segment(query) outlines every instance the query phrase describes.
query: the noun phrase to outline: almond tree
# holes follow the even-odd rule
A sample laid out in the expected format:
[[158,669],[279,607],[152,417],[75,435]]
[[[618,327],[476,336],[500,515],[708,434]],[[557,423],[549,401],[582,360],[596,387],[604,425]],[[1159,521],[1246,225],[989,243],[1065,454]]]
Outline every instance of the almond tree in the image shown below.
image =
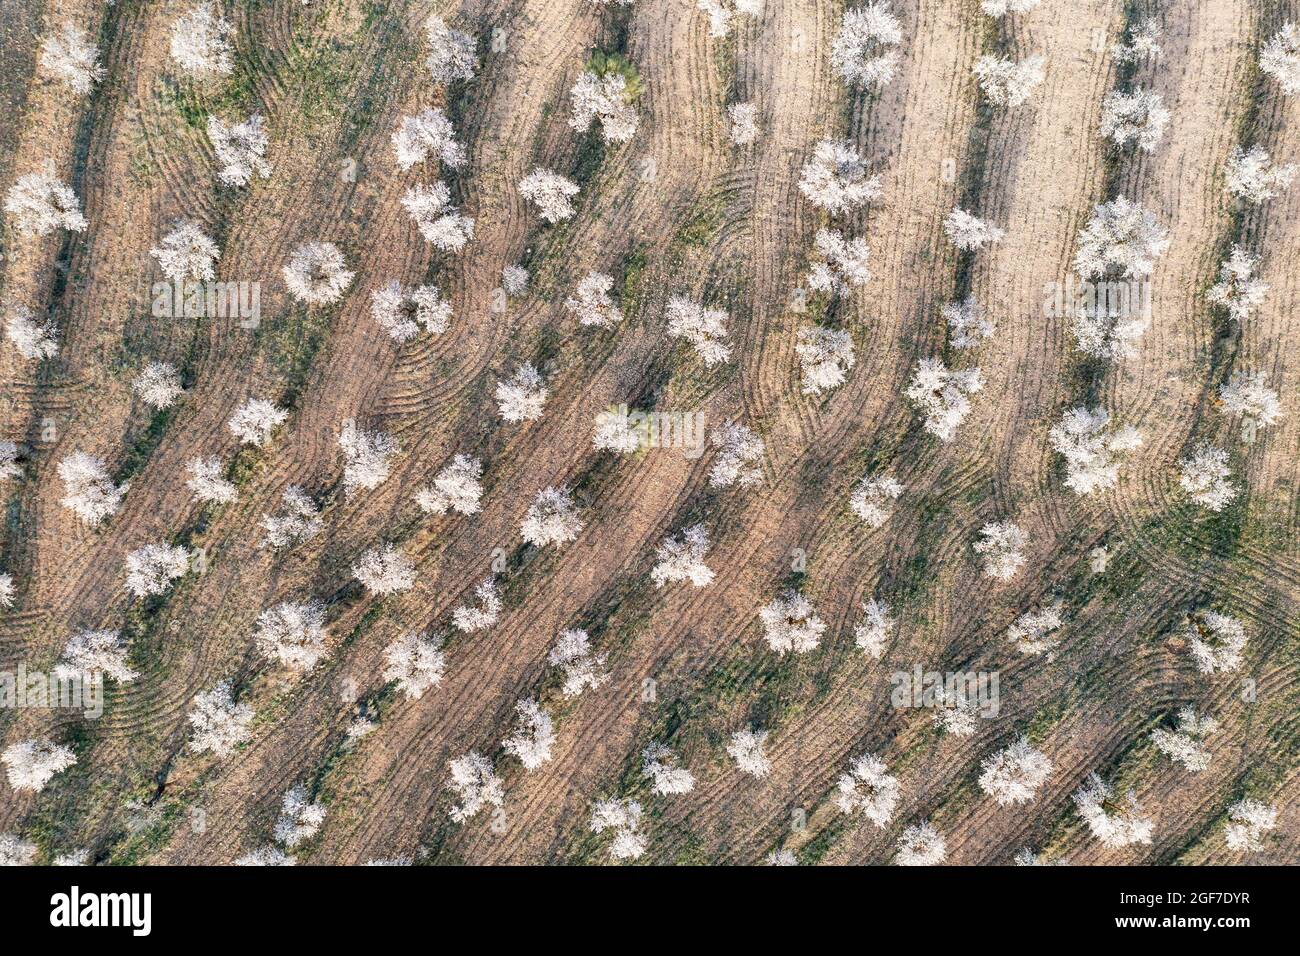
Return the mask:
[[811,159],[803,166],[798,186],[802,194],[817,206],[835,214],[843,214],[883,196],[883,180],[879,175],[869,176],[866,163],[849,141],[824,139],[816,145]]
[[1179,460],[1180,474],[1179,485],[1192,501],[1214,512],[1220,511],[1238,497],[1240,490],[1229,478],[1231,473],[1228,464],[1228,453],[1223,450],[1202,442],[1189,457]]
[[432,284],[406,289],[394,279],[383,287],[372,292],[371,313],[377,324],[396,342],[405,343],[416,337],[421,329],[432,334],[442,334],[448,329],[452,314],[451,304],[442,298],[440,290]]
[[320,602],[295,603],[285,601],[262,612],[257,621],[255,639],[258,650],[267,657],[300,672],[310,671],[326,653],[324,624],[325,608]]
[[926,822],[906,828],[901,835],[898,842],[898,850],[893,862],[901,866],[929,866],[941,864],[946,858],[946,840]]
[[43,170],[26,174],[18,178],[6,194],[4,208],[16,230],[21,233],[45,236],[61,228],[74,232],[83,232],[89,223],[81,211],[80,203],[72,189],[55,176],[53,162],[47,162]]
[[1091,306],[1083,305],[1077,309],[1072,326],[1072,332],[1078,349],[1092,357],[1108,361],[1115,361],[1133,357],[1138,354],[1137,346],[1148,325],[1147,319],[1139,317],[1129,317],[1100,304]]
[[1032,802],[1038,791],[1050,776],[1053,766],[1049,758],[1042,752],[1032,747],[1024,736],[1018,741],[989,757],[982,764],[978,785],[1000,805],[1014,805]]
[[582,73],[570,91],[572,110],[569,124],[577,132],[586,133],[594,121],[599,121],[604,142],[614,144],[627,142],[634,136],[638,125],[637,113],[632,105],[626,79],[622,73],[612,70],[602,74],[589,70]]
[[57,472],[64,485],[65,495],[61,500],[62,506],[70,510],[84,523],[93,526],[116,514],[130,483],[115,486],[102,460],[82,452],[75,452],[59,463]]
[[697,0],[696,7],[709,17],[709,35],[714,38],[723,38],[728,36],[733,20],[742,15],[753,17],[762,16],[763,0]]
[[725,343],[727,314],[724,310],[708,309],[702,304],[682,295],[674,295],[668,302],[666,313],[668,321],[667,331],[670,336],[688,340],[707,367],[727,361],[731,354],[730,347]]
[[1009,12],[1016,13],[1028,12],[1037,6],[1042,0],[981,0],[980,8],[983,13],[996,19],[1000,18]]
[[483,488],[480,481],[483,469],[481,460],[463,455],[456,455],[453,460],[436,475],[431,485],[426,485],[417,491],[415,497],[417,504],[424,513],[439,515],[455,512],[465,516],[479,513]]
[[514,298],[522,297],[528,290],[530,278],[528,271],[519,264],[511,264],[502,268],[502,287],[507,296]]
[[197,753],[211,752],[220,758],[230,756],[239,745],[252,737],[251,724],[254,717],[253,707],[245,704],[234,702],[231,681],[224,681],[196,696],[188,720],[192,727],[192,735],[188,745],[190,749]]
[[229,37],[233,32],[233,25],[218,14],[213,3],[201,3],[176,21],[173,26],[170,44],[170,56],[181,71],[202,80],[231,75],[233,71],[232,49]]
[[802,392],[813,396],[838,387],[844,382],[847,373],[856,365],[852,338],[847,330],[815,326],[799,330],[795,350],[802,367]]
[[61,31],[49,34],[41,43],[40,67],[48,74],[62,82],[74,92],[84,95],[90,92],[94,84],[103,79],[105,71],[99,61],[99,53],[84,30],[71,24],[65,24]]
[[1267,386],[1265,375],[1260,372],[1235,371],[1229,381],[1220,385],[1219,394],[1224,414],[1241,416],[1241,434],[1243,441],[1250,443],[1254,441],[1258,429],[1274,424],[1282,415],[1277,392]]
[[494,578],[490,576],[479,583],[473,593],[479,606],[461,605],[453,609],[453,623],[461,632],[470,633],[490,627],[498,621],[503,605]]
[[232,865],[239,866],[297,866],[297,861],[275,845],[267,845],[258,848],[234,860]]
[[1249,317],[1250,313],[1261,305],[1269,288],[1268,284],[1253,276],[1259,260],[1240,246],[1234,244],[1229,258],[1220,265],[1218,282],[1208,290],[1207,297],[1209,301],[1226,309],[1234,320],[1243,322]]
[[764,859],[765,865],[774,866],[799,866],[798,860],[793,851],[786,849],[778,849],[770,852]]
[[1151,844],[1154,827],[1154,822],[1144,816],[1133,792],[1129,791],[1125,808],[1117,807],[1110,801],[1114,791],[1095,773],[1091,773],[1084,785],[1072,795],[1076,807],[1094,836],[1107,848],[1118,848],[1133,844]]
[[53,357],[58,354],[58,326],[50,319],[46,319],[42,324],[37,323],[30,310],[22,306],[11,306],[6,317],[6,335],[22,356],[26,359],[35,361]]
[[848,771],[837,779],[835,801],[840,810],[846,814],[860,813],[882,830],[887,827],[893,818],[901,795],[901,790],[897,778],[888,773],[886,765],[868,752],[852,762]]
[[450,761],[449,766],[451,778],[447,788],[456,793],[459,803],[451,808],[450,815],[454,822],[463,822],[470,819],[489,806],[499,808],[504,805],[504,790],[500,778],[495,774],[490,760],[476,751],[471,751],[460,758]]
[[704,561],[710,546],[709,531],[701,524],[697,524],[686,529],[680,536],[669,536],[660,546],[656,554],[656,563],[651,572],[651,577],[657,588],[671,582],[689,581],[696,587],[708,586],[714,578],[714,572],[705,565]]
[[446,166],[455,168],[464,164],[466,160],[465,147],[456,141],[453,125],[441,107],[426,109],[413,116],[404,116],[391,138],[398,168],[406,170],[432,156],[436,157]]
[[183,576],[189,568],[191,554],[185,547],[162,544],[148,544],[126,555],[126,589],[133,595],[140,598],[165,593],[173,581]]
[[359,490],[374,490],[388,478],[391,467],[390,459],[399,451],[398,442],[386,433],[378,431],[369,432],[357,427],[355,421],[348,419],[343,424],[338,442],[344,457],[343,482],[345,491],[349,494]]
[[1259,204],[1289,187],[1300,168],[1295,163],[1278,166],[1273,164],[1268,153],[1257,144],[1247,153],[1239,146],[1235,147],[1228,160],[1225,172],[1225,189],[1230,194],[1252,204]]
[[0,574],[0,609],[8,609],[13,606],[15,599],[15,589],[12,576],[8,574]]
[[275,516],[264,514],[260,523],[265,532],[263,544],[275,549],[303,543],[316,535],[323,527],[319,509],[299,486],[290,486],[282,494],[282,510]]
[[270,440],[276,429],[288,419],[289,413],[266,400],[250,398],[234,412],[227,425],[229,431],[243,443],[263,448]]
[[865,284],[872,278],[869,269],[870,252],[865,239],[858,237],[847,241],[839,230],[820,229],[814,239],[815,261],[806,278],[809,287],[816,291],[837,295],[849,295],[852,290]]
[[537,419],[541,417],[548,392],[537,369],[531,363],[525,363],[519,367],[510,379],[498,382],[495,392],[500,414],[504,421],[514,423]]
[[643,430],[626,412],[626,405],[616,408],[607,409],[597,415],[595,430],[593,436],[593,446],[599,450],[606,450],[621,454],[631,454],[642,448]]
[[1232,672],[1239,669],[1243,661],[1243,653],[1248,642],[1247,636],[1241,622],[1229,616],[1208,610],[1202,610],[1190,616],[1185,632],[1185,637],[1191,654],[1199,671],[1207,674]]
[[974,296],[970,295],[962,302],[953,302],[943,305],[940,312],[941,317],[949,329],[949,344],[956,349],[968,349],[976,347],[986,340],[992,338],[996,331],[996,325],[983,316],[982,311]]
[[872,529],[879,529],[893,515],[893,503],[903,494],[904,486],[890,475],[869,476],[865,474],[852,493],[849,500],[850,509]]
[[408,189],[401,199],[402,204],[426,241],[441,251],[459,252],[473,238],[475,220],[462,214],[451,203],[450,191],[445,183],[436,182],[431,185],[418,184]]
[[576,697],[586,689],[595,689],[608,681],[609,677],[605,672],[606,655],[592,653],[588,632],[578,629],[570,629],[562,632],[556,644],[548,654],[547,662],[551,666],[560,668],[563,678],[562,691],[565,697]]
[[611,276],[593,271],[587,274],[577,285],[574,296],[568,298],[565,302],[566,310],[577,316],[582,326],[610,327],[623,321],[623,315],[609,294],[614,282]]
[[162,362],[149,362],[132,383],[132,389],[144,403],[156,411],[171,407],[184,390],[181,386],[179,373],[173,366]]
[[230,126],[213,114],[208,117],[207,132],[219,166],[218,177],[223,184],[234,187],[246,186],[256,176],[262,179],[268,179],[273,169],[265,157],[269,139],[264,131],[262,115],[254,113],[246,122]]
[[1089,222],[1080,234],[1074,264],[1080,279],[1119,277],[1130,279],[1146,278],[1153,271],[1155,260],[1167,249],[1169,242],[1167,232],[1145,208],[1121,196],[1109,202],[1095,205]]
[[831,63],[833,68],[849,85],[870,89],[881,89],[895,77],[900,58],[898,49],[902,39],[901,25],[890,9],[889,3],[872,0],[864,6],[845,11],[831,46]]
[[417,576],[414,563],[402,552],[390,544],[366,551],[351,568],[353,574],[363,585],[371,596],[381,597],[405,591],[413,587]]
[[1115,457],[1142,446],[1142,437],[1137,430],[1129,426],[1113,428],[1109,413],[1100,408],[1089,409],[1081,406],[1065,412],[1061,421],[1049,430],[1049,443],[1065,460],[1067,475],[1064,485],[1082,496],[1113,487],[1117,483],[1119,464]]
[[0,755],[0,761],[5,765],[9,784],[14,789],[20,791],[41,792],[53,776],[76,763],[76,758],[71,748],[45,740],[31,739],[9,746]]
[[766,777],[770,772],[770,763],[764,751],[764,745],[769,732],[746,728],[733,732],[726,749],[728,753],[735,761],[740,771],[759,779]]
[[519,191],[524,199],[533,203],[537,206],[542,219],[551,224],[567,220],[573,217],[576,211],[570,200],[579,193],[579,185],[552,170],[537,167],[519,183]]
[[293,297],[309,305],[327,305],[339,301],[355,276],[354,272],[347,269],[343,254],[334,243],[313,241],[301,244],[295,249],[282,272],[286,286]]
[[1027,560],[1022,550],[1027,546],[1027,537],[1022,529],[1012,522],[994,522],[985,524],[981,530],[981,538],[972,547],[983,559],[983,572],[985,576],[997,580],[1007,581],[1014,577]]
[[676,766],[677,758],[667,747],[659,743],[652,743],[642,752],[642,776],[651,781],[652,792],[658,795],[678,795],[691,792],[695,786],[695,778],[687,768]]
[[637,801],[626,800],[601,800],[594,803],[590,826],[592,832],[599,834],[609,830],[613,831],[614,837],[609,847],[610,857],[616,860],[636,859],[643,855],[647,847],[646,837],[639,830],[642,813],[641,805]]
[[1151,737],[1155,747],[1176,762],[1180,763],[1190,772],[1201,772],[1208,768],[1211,761],[1211,753],[1202,741],[1219,729],[1219,722],[1211,717],[1198,715],[1194,708],[1186,707],[1179,712],[1177,730],[1158,728],[1153,731]]
[[519,700],[516,705],[516,722],[510,736],[501,742],[503,749],[517,758],[528,771],[536,770],[551,758],[555,738],[552,717],[532,698]]
[[463,32],[451,29],[441,17],[432,16],[424,23],[429,52],[426,61],[435,83],[448,84],[472,78],[478,65],[474,39]]
[[212,282],[215,278],[215,263],[221,253],[215,241],[205,234],[197,223],[186,219],[162,239],[161,245],[152,249],[150,254],[157,259],[164,274],[174,283],[181,284],[188,282]]
[[1111,45],[1111,54],[1117,63],[1134,63],[1147,59],[1157,59],[1163,52],[1158,42],[1161,35],[1161,28],[1152,20],[1130,22],[1126,32],[1125,42],[1118,43]]
[[427,690],[442,682],[446,665],[441,639],[421,633],[408,632],[389,644],[384,651],[385,668],[383,672],[384,681],[395,681],[398,689],[410,700],[420,699]]
[[725,488],[738,484],[742,488],[751,487],[761,482],[763,475],[761,466],[766,445],[751,429],[742,424],[726,421],[710,433],[710,442],[719,450],[709,474],[710,487]]
[[273,830],[273,838],[287,849],[293,849],[316,834],[324,822],[326,810],[323,804],[312,801],[305,787],[297,785],[288,790],[283,796],[280,816]]
[[861,604],[864,615],[862,620],[856,627],[854,633],[856,645],[878,661],[883,654],[885,645],[892,636],[898,624],[890,614],[890,607],[885,603],[873,598]]
[[1162,96],[1154,91],[1135,90],[1129,93],[1111,91],[1103,100],[1101,130],[1102,134],[1122,146],[1134,142],[1142,151],[1151,152],[1155,150],[1162,138],[1170,120],[1170,111],[1163,106]]
[[978,717],[974,704],[967,696],[953,692],[940,686],[936,695],[936,703],[933,724],[943,733],[956,737],[967,737],[975,735],[978,726]]
[[758,134],[756,105],[751,103],[729,105],[727,112],[731,123],[730,130],[730,138],[734,145],[741,146],[749,145],[756,141]]
[[969,396],[982,391],[983,383],[980,368],[952,371],[939,359],[921,359],[903,395],[924,417],[924,429],[946,443],[951,441],[960,425],[968,415],[971,408]]
[[584,525],[577,513],[576,507],[567,489],[548,487],[538,492],[520,527],[522,537],[526,542],[539,548],[553,544],[559,547],[576,539]]
[[106,630],[85,630],[74,633],[68,640],[54,669],[54,674],[61,679],[70,680],[78,678],[91,680],[110,679],[120,684],[129,683],[140,675],[127,664],[128,644],[119,632]]
[[1005,236],[1005,231],[986,220],[980,218],[958,207],[955,207],[943,221],[944,230],[949,239],[958,250],[968,251],[981,249],[984,245],[1000,241]]
[[38,850],[36,844],[26,840],[13,833],[0,833],[0,866],[33,866]]
[[794,590],[790,590],[775,599],[760,611],[760,620],[763,626],[765,639],[772,650],[780,654],[808,652],[816,648],[826,628],[825,623],[816,615],[812,605],[803,595]]
[[0,440],[0,482],[8,480],[20,480],[23,476],[22,466],[18,463],[19,451],[16,442]]
[[1265,833],[1276,829],[1278,810],[1253,799],[1244,799],[1232,805],[1229,809],[1228,816],[1231,821],[1225,830],[1225,840],[1229,848],[1236,851],[1255,852],[1264,849],[1263,838]]
[[1055,634],[1063,625],[1061,602],[1055,602],[1022,614],[1007,628],[1006,637],[1022,655],[1031,656],[1053,651],[1060,641],[1060,636]]
[[1045,56],[1035,55],[1019,62],[1007,58],[984,55],[979,58],[973,68],[981,89],[990,103],[1000,106],[1016,107],[1024,103],[1033,91],[1044,79]]

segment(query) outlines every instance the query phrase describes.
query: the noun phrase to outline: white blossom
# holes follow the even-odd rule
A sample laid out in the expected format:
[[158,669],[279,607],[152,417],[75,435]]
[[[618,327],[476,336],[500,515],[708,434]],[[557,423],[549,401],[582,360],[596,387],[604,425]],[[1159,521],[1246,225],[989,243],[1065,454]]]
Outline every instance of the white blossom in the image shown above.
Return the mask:
[[1013,522],[994,522],[985,524],[980,531],[981,537],[972,547],[983,559],[983,572],[986,577],[1004,581],[1012,579],[1027,560],[1022,550],[1027,546],[1028,540],[1023,530]]
[[386,647],[384,654],[385,667],[383,677],[385,681],[395,681],[399,690],[409,699],[419,699],[428,690],[441,682],[445,672],[446,663],[440,639],[419,633],[406,633]]
[[1102,303],[1092,305],[1082,304],[1075,313],[1072,331],[1078,350],[1096,358],[1112,361],[1135,357],[1138,353],[1137,345],[1148,326],[1147,320],[1139,316],[1130,318],[1121,309],[1113,309]]
[[426,62],[435,83],[449,84],[461,80],[471,80],[478,65],[474,39],[463,32],[451,29],[441,17],[432,16],[424,23],[429,50]]
[[413,587],[417,576],[413,561],[402,552],[390,544],[383,547],[367,550],[351,568],[353,574],[372,596],[384,596],[408,590]]
[[566,310],[577,316],[582,326],[610,327],[623,321],[623,314],[609,295],[614,283],[612,276],[593,271],[587,274],[577,285],[574,296],[568,298],[565,302]]
[[900,798],[901,790],[897,778],[889,773],[885,764],[870,753],[863,755],[852,762],[848,771],[839,777],[836,786],[836,804],[841,811],[847,814],[860,813],[883,830],[892,820]]
[[766,777],[770,772],[770,763],[764,751],[764,745],[769,732],[747,728],[736,730],[732,735],[727,746],[727,752],[735,761],[739,770],[759,779]]
[[974,735],[978,727],[978,716],[975,704],[965,695],[950,691],[940,685],[936,697],[936,705],[933,724],[943,732],[956,737],[968,737]]
[[1113,794],[1113,790],[1095,773],[1091,773],[1084,785],[1072,796],[1076,807],[1094,836],[1107,848],[1118,848],[1136,843],[1151,844],[1154,825],[1150,819],[1142,815],[1142,810],[1131,790],[1127,796],[1127,807],[1110,809],[1106,806]]
[[1295,164],[1277,165],[1273,164],[1268,153],[1261,147],[1257,145],[1247,152],[1237,145],[1229,157],[1225,171],[1225,188],[1228,193],[1253,204],[1259,204],[1289,187],[1300,168]]
[[897,627],[897,623],[890,613],[890,607],[885,603],[873,598],[861,604],[864,616],[861,622],[855,627],[854,636],[856,645],[877,660],[882,656],[886,644]]
[[1240,246],[1234,245],[1229,258],[1220,265],[1218,282],[1208,290],[1207,297],[1209,301],[1226,309],[1233,319],[1243,323],[1254,310],[1262,304],[1269,288],[1268,284],[1253,276],[1259,260]]
[[1171,114],[1163,105],[1162,97],[1154,91],[1135,90],[1127,93],[1116,90],[1107,94],[1103,102],[1101,128],[1102,134],[1122,146],[1132,142],[1147,153],[1155,150],[1161,140],[1168,125]]
[[854,289],[867,283],[871,278],[869,267],[870,251],[864,238],[858,237],[847,241],[839,230],[820,229],[814,238],[815,260],[805,280],[813,290],[838,295],[847,295]]
[[452,317],[452,305],[443,298],[437,286],[431,284],[405,289],[396,279],[371,294],[371,315],[379,326],[396,342],[404,343],[416,337],[421,328],[432,334],[440,334],[446,331]]
[[55,675],[63,679],[84,678],[92,679],[105,678],[113,680],[120,684],[128,683],[140,675],[127,665],[128,643],[117,631],[103,630],[85,630],[74,633],[68,640],[54,669]]
[[15,589],[12,576],[8,574],[0,574],[0,609],[7,609],[13,606],[15,598]]
[[835,71],[850,85],[866,88],[881,89],[895,77],[900,59],[898,48],[902,39],[901,25],[887,3],[872,0],[864,6],[845,11],[831,47],[831,63]]
[[348,419],[343,424],[338,442],[344,457],[343,484],[346,492],[350,494],[358,490],[374,490],[388,478],[391,467],[390,459],[398,452],[398,443],[389,434],[379,431],[369,432],[358,428],[354,420]]
[[55,176],[53,162],[48,162],[42,171],[29,173],[18,178],[6,194],[4,208],[15,228],[21,233],[44,236],[60,228],[81,233],[89,224],[81,210],[80,203],[72,189]]
[[576,539],[583,527],[583,523],[577,512],[574,502],[566,489],[547,487],[539,492],[529,508],[520,528],[523,540],[540,548],[552,544],[561,546]]
[[940,314],[949,329],[949,343],[953,348],[966,349],[977,347],[982,341],[992,338],[996,330],[994,323],[983,316],[983,311],[972,294],[961,302],[954,302],[943,304]]
[[354,272],[347,269],[343,254],[334,243],[313,241],[301,244],[295,249],[282,272],[286,286],[293,297],[309,305],[325,305],[339,301],[355,276]]
[[475,219],[462,215],[451,203],[450,189],[441,181],[430,184],[417,184],[406,191],[400,201],[426,241],[441,251],[459,252],[474,236]]
[[751,145],[758,137],[757,121],[757,109],[755,104],[751,103],[729,105],[727,112],[731,123],[729,134],[733,144],[740,146]]
[[519,367],[510,379],[503,381],[498,381],[495,394],[501,416],[506,422],[514,423],[541,418],[548,392],[537,369],[531,363],[525,363]]
[[13,833],[0,833],[0,866],[28,866],[33,865],[38,849],[35,843],[25,840]]
[[646,839],[639,829],[642,813],[641,805],[636,801],[628,800],[601,800],[594,803],[590,826],[591,831],[598,834],[610,829],[615,833],[609,848],[610,856],[616,860],[637,859],[646,851]]
[[610,679],[605,672],[606,658],[605,654],[594,654],[591,649],[589,636],[585,630],[570,629],[562,632],[556,644],[548,654],[547,662],[551,666],[560,668],[564,679],[562,690],[565,697],[574,697],[580,695],[584,689],[596,689]]
[[219,246],[193,221],[187,220],[182,222],[162,239],[161,245],[150,250],[150,254],[157,259],[164,274],[173,282],[179,284],[190,282],[210,282],[215,279],[215,263],[220,255]]
[[1193,452],[1190,456],[1179,461],[1180,472],[1179,485],[1192,501],[1214,512],[1220,511],[1238,497],[1240,490],[1237,485],[1228,480],[1231,474],[1228,464],[1228,454],[1224,450],[1202,443]]
[[128,482],[115,487],[102,460],[82,452],[75,452],[58,463],[58,474],[64,485],[65,495],[61,500],[62,506],[72,511],[86,524],[95,525],[116,514],[128,489]]
[[459,803],[451,808],[450,815],[455,822],[464,822],[489,806],[499,808],[504,805],[504,789],[500,778],[495,774],[490,760],[476,751],[471,751],[462,757],[449,762],[451,778],[448,788],[456,793]]
[[702,587],[711,583],[715,573],[705,565],[704,561],[710,546],[709,531],[701,524],[696,524],[686,529],[680,536],[669,536],[660,546],[656,554],[656,563],[651,572],[651,577],[657,587],[662,587],[665,583],[687,581],[696,587]]
[[1038,791],[1050,776],[1053,766],[1049,758],[1042,752],[1031,746],[1026,738],[1022,737],[1007,748],[992,755],[983,761],[979,781],[980,788],[1000,805],[1022,804],[1032,802]]
[[1050,652],[1059,644],[1060,636],[1054,633],[1063,626],[1061,602],[1054,602],[1036,609],[1022,613],[1006,631],[1006,637],[1016,648],[1019,653],[1028,656]]
[[1248,443],[1253,442],[1258,429],[1274,424],[1282,415],[1277,392],[1267,386],[1265,374],[1258,372],[1235,371],[1228,383],[1220,384],[1219,393],[1224,413],[1241,417],[1241,436]]
[[709,35],[714,38],[723,38],[728,36],[733,20],[739,16],[760,17],[764,0],[696,0],[696,8],[709,17]]
[[416,492],[415,499],[422,512],[444,516],[450,510],[465,516],[479,513],[483,488],[480,481],[483,469],[481,460],[463,455],[456,455],[451,462],[436,475],[431,485],[424,486]]
[[579,185],[559,174],[548,169],[537,167],[519,183],[519,191],[525,200],[533,202],[538,208],[540,217],[552,224],[573,218],[576,210],[571,200],[579,191]]
[[316,834],[324,822],[326,811],[325,807],[320,803],[312,801],[305,787],[299,785],[293,787],[284,794],[281,807],[281,814],[274,828],[273,835],[275,840],[287,849],[293,849]]
[[169,408],[183,392],[178,371],[170,364],[159,362],[149,362],[132,383],[132,389],[146,405],[156,410]]
[[626,405],[607,409],[597,415],[595,430],[593,436],[593,446],[599,450],[606,450],[621,454],[630,454],[642,448],[643,428],[627,414]]
[[943,221],[943,228],[950,241],[961,251],[978,250],[988,243],[1001,241],[1006,231],[986,220],[980,218],[958,207],[955,207]]
[[173,60],[183,72],[201,79],[207,79],[230,75],[233,71],[232,47],[229,39],[234,27],[217,13],[213,3],[201,3],[177,20],[173,26],[170,43],[170,53]]
[[0,481],[12,480],[20,480],[23,476],[22,466],[18,463],[19,451],[18,445],[13,441],[0,440]]
[[849,141],[824,139],[815,146],[812,158],[803,166],[798,186],[803,195],[816,205],[834,214],[842,214],[883,196],[883,180],[879,175],[869,176],[865,162]]
[[1028,12],[1037,6],[1042,0],[981,0],[980,8],[983,13],[994,18],[1000,18],[1009,12],[1016,13]]
[[278,515],[263,515],[260,525],[265,531],[264,544],[273,548],[280,548],[305,542],[316,535],[323,527],[319,509],[299,486],[290,486],[282,494],[282,509]]
[[1260,70],[1273,77],[1280,85],[1284,95],[1292,96],[1300,91],[1300,30],[1294,22],[1286,22],[1278,33],[1274,35],[1262,49],[1260,57]]
[[638,123],[637,113],[630,101],[624,76],[616,71],[606,72],[603,76],[591,71],[583,71],[570,91],[572,107],[570,125],[576,132],[586,132],[594,121],[599,121],[603,140],[607,143],[625,143],[635,135]]
[[802,393],[815,395],[831,390],[844,383],[846,374],[856,365],[852,338],[847,330],[815,326],[799,330],[795,350],[802,367]]
[[404,116],[391,138],[398,168],[406,170],[434,155],[445,165],[454,168],[463,165],[466,160],[466,152],[464,146],[457,142],[452,124],[441,107],[423,110],[414,116]]
[[0,760],[5,766],[9,783],[15,790],[37,792],[42,791],[53,776],[76,763],[76,758],[71,748],[48,741],[32,739],[12,745],[0,753]]
[[1067,475],[1064,485],[1079,494],[1086,495],[1113,487],[1118,480],[1119,463],[1117,456],[1141,447],[1142,438],[1139,432],[1130,426],[1113,428],[1109,413],[1101,408],[1088,409],[1081,406],[1065,411],[1061,421],[1049,430],[1049,443],[1065,460]]
[[710,471],[709,480],[711,488],[725,488],[738,484],[742,487],[750,487],[762,481],[762,464],[765,448],[764,442],[747,426],[727,420],[710,434],[710,442],[720,450]]
[[1023,104],[1035,88],[1043,81],[1045,74],[1045,56],[1035,55],[1019,62],[1007,58],[985,55],[977,59],[973,71],[986,98],[994,105],[1014,107]]
[[782,655],[789,652],[803,653],[816,649],[827,625],[817,616],[811,603],[801,594],[791,589],[783,595],[775,599],[760,611],[760,620],[763,626],[765,639],[772,650]]
[[510,736],[501,742],[503,749],[517,758],[528,771],[535,770],[552,758],[552,749],[556,739],[552,718],[535,699],[521,699],[516,704],[516,722]]
[[42,41],[40,63],[42,70],[66,84],[70,89],[79,94],[88,94],[95,83],[103,79],[105,71],[99,61],[98,51],[84,30],[72,24],[65,24],[61,31],[50,34]]
[[642,776],[651,781],[652,791],[658,795],[678,795],[691,792],[695,786],[695,778],[688,769],[676,765],[678,759],[665,745],[653,743],[645,748],[642,755]]
[[771,866],[799,866],[797,858],[791,849],[778,849],[770,852],[764,860],[765,864]]
[[233,861],[233,865],[238,866],[296,866],[296,860],[281,849],[273,845],[266,845],[249,852]]
[[236,187],[247,185],[255,175],[263,179],[270,178],[272,168],[265,158],[269,140],[264,128],[262,115],[254,113],[246,122],[230,126],[213,114],[208,117],[207,132],[219,166],[218,177],[225,185]]
[[265,446],[270,440],[274,431],[288,419],[289,413],[266,400],[250,398],[236,410],[228,422],[228,430],[243,443],[261,447]]
[[900,836],[894,863],[901,866],[931,866],[943,863],[946,858],[946,840],[926,822],[906,828]]
[[667,331],[670,336],[687,339],[707,366],[712,366],[726,361],[730,358],[731,350],[724,340],[727,334],[726,323],[728,317],[726,311],[706,308],[702,303],[694,301],[683,295],[674,295],[668,302],[666,313],[668,321]]
[[984,385],[979,368],[951,371],[938,359],[921,359],[904,394],[924,417],[924,429],[946,443],[952,440],[958,428],[968,415],[971,408],[969,396],[978,393]]
[[475,587],[474,595],[478,606],[460,605],[453,610],[453,623],[461,632],[471,633],[492,626],[498,619],[503,607],[494,578],[489,575]]
[[193,732],[188,747],[197,753],[210,752],[221,758],[233,753],[237,746],[251,737],[251,724],[254,717],[253,708],[246,704],[236,704],[233,699],[231,681],[224,681],[195,697],[193,708],[188,716]]
[[1156,728],[1150,736],[1155,747],[1176,762],[1180,763],[1190,772],[1202,772],[1210,766],[1211,753],[1204,743],[1204,739],[1219,730],[1219,722],[1211,717],[1198,715],[1194,708],[1186,707],[1179,712],[1177,729]]
[[1236,851],[1255,852],[1264,849],[1263,834],[1276,829],[1278,812],[1276,808],[1264,804],[1258,801],[1246,798],[1230,806],[1228,816],[1231,821],[1225,830],[1225,840],[1229,848]]
[[1109,202],[1095,205],[1091,218],[1079,237],[1074,266],[1081,279],[1118,275],[1130,279],[1147,277],[1153,271],[1155,261],[1167,248],[1170,242],[1166,230],[1158,223],[1153,214],[1140,205],[1121,196]]
[[871,528],[877,529],[883,526],[893,512],[893,502],[903,494],[904,486],[890,475],[869,476],[865,474],[850,496],[849,503],[851,510]]
[[1118,63],[1134,63],[1146,58],[1155,59],[1161,55],[1162,50],[1158,42],[1161,35],[1160,27],[1152,20],[1130,23],[1127,32],[1127,42],[1118,43],[1111,45],[1111,54]]
[[523,296],[527,291],[530,279],[528,271],[519,264],[511,264],[502,268],[502,289],[510,298],[517,298]]
[[57,326],[50,318],[38,324],[30,310],[22,306],[11,306],[6,317],[6,335],[25,359],[38,360],[55,357],[59,351]]
[[183,576],[188,570],[191,557],[190,552],[184,546],[171,546],[164,544],[149,544],[126,555],[126,590],[139,598],[165,593],[172,581]]
[[326,653],[324,624],[325,608],[320,602],[294,603],[285,601],[262,612],[257,621],[255,636],[257,649],[267,657],[298,671],[310,671]]
[[1229,616],[1208,610],[1203,610],[1191,616],[1185,631],[1189,649],[1199,671],[1207,674],[1232,672],[1239,669],[1243,661],[1243,655],[1248,639],[1241,622]]

